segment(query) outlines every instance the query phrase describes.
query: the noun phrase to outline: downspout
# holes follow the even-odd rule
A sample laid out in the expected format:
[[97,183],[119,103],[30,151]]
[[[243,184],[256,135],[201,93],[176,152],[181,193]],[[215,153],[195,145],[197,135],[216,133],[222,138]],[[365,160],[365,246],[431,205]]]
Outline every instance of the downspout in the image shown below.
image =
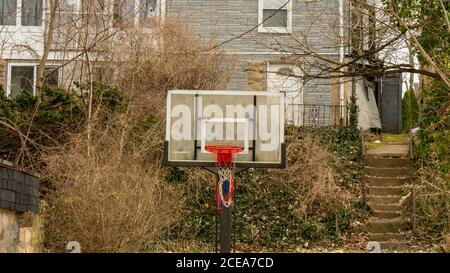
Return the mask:
[[344,5],[343,0],[339,0],[339,31],[340,35],[339,58],[339,62],[341,65],[340,71],[339,86],[340,109],[341,115],[341,124],[343,124],[345,117],[345,88],[343,74],[345,73],[343,65],[345,60],[344,61],[345,53],[345,46],[344,41],[345,39],[344,34],[345,36],[344,29]]

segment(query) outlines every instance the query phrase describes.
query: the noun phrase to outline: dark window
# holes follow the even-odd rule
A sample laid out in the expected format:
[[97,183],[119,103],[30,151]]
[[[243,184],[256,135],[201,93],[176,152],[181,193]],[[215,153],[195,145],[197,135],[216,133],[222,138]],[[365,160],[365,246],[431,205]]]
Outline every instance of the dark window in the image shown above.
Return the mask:
[[21,24],[24,26],[41,26],[42,24],[43,7],[42,6],[43,1],[41,0],[25,0],[27,1],[22,1],[22,11]]
[[33,66],[11,66],[11,81],[10,96],[15,97],[23,92],[27,92],[33,94],[34,89],[34,85],[35,67]]
[[2,0],[0,3],[0,25],[16,25],[17,11],[17,0]]

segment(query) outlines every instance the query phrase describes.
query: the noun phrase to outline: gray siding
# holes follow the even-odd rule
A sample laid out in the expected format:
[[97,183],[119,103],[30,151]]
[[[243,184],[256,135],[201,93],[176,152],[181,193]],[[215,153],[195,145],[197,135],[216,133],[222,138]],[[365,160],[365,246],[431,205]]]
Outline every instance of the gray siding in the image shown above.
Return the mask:
[[[227,89],[234,90],[246,90],[246,77],[245,68],[248,61],[280,61],[281,55],[267,54],[271,49],[281,44],[293,46],[298,46],[298,41],[303,41],[315,51],[337,59],[338,55],[337,25],[338,19],[338,0],[318,0],[310,2],[299,0],[292,0],[292,34],[274,34],[260,33],[255,29],[241,38],[226,43],[222,48],[231,53],[237,53],[237,69]],[[227,41],[247,31],[258,24],[258,0],[168,0],[167,5],[167,18],[178,19],[188,23],[202,39],[209,40],[215,37],[216,43]],[[304,103],[313,104],[331,104],[331,80],[321,80],[308,80],[305,84],[305,98]],[[312,69],[310,67],[302,67],[308,71]],[[305,66],[314,60],[307,60]],[[285,47],[287,51],[291,50]]]

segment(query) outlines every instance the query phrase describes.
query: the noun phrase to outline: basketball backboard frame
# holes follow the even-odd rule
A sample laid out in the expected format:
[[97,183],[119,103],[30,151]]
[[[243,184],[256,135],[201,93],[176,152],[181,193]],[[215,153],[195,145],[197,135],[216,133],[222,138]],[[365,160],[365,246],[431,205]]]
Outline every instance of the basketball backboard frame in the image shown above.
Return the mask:
[[[285,95],[281,93],[258,92],[244,91],[221,91],[199,90],[170,90],[167,95],[166,137],[164,144],[164,165],[176,167],[202,167],[208,169],[215,168],[216,162],[212,156],[209,160],[199,159],[197,154],[205,152],[205,144],[203,141],[204,136],[203,130],[199,130],[199,125],[203,126],[209,122],[233,122],[246,124],[244,128],[244,132],[248,132],[248,125],[253,121],[253,130],[257,131],[260,125],[259,119],[259,112],[264,104],[260,104],[262,97],[266,101],[274,101],[269,106],[277,106],[279,110],[273,118],[271,114],[267,116],[271,124],[277,132],[279,137],[279,144],[275,152],[277,156],[276,160],[266,161],[258,160],[258,143],[257,139],[258,133],[254,133],[255,138],[245,141],[243,145],[245,152],[250,153],[251,160],[240,161],[236,159],[235,166],[237,170],[241,170],[251,168],[286,168],[286,147],[284,139],[284,133],[285,119],[284,115],[285,107]],[[189,148],[194,151],[194,158],[187,160],[178,160],[173,158],[171,148],[171,142],[176,142],[172,137],[172,122],[173,118],[172,111],[175,105],[174,100],[178,96],[184,96],[187,98],[194,98],[194,104],[190,104],[190,108],[194,108],[193,113],[194,126],[193,130],[195,135],[200,131],[199,136],[194,136],[193,147]],[[218,117],[211,117],[205,121],[203,114],[203,108],[198,112],[198,98],[208,98],[216,96],[216,99],[223,98],[235,101],[235,106],[243,106],[242,101],[252,101],[255,110],[255,114],[246,118],[244,117],[230,118],[226,116]]]

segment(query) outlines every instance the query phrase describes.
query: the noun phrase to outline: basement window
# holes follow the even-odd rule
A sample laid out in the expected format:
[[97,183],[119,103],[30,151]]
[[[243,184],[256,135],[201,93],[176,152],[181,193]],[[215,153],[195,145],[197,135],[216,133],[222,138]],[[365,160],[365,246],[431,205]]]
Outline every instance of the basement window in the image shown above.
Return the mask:
[[258,31],[261,32],[286,33],[290,33],[292,29],[292,0],[259,0],[258,7]]
[[[38,66],[35,64],[10,64],[8,68],[8,77],[7,92],[8,96],[12,97],[16,97],[22,93],[27,92],[34,95],[36,90],[37,74]],[[51,66],[46,66],[44,70],[45,85],[52,88],[55,88],[59,86],[60,72],[59,67]]]
[[35,83],[35,66],[11,66],[10,73],[10,81],[9,90],[10,97],[16,97],[23,92],[27,92],[34,95],[35,87],[34,89]]

